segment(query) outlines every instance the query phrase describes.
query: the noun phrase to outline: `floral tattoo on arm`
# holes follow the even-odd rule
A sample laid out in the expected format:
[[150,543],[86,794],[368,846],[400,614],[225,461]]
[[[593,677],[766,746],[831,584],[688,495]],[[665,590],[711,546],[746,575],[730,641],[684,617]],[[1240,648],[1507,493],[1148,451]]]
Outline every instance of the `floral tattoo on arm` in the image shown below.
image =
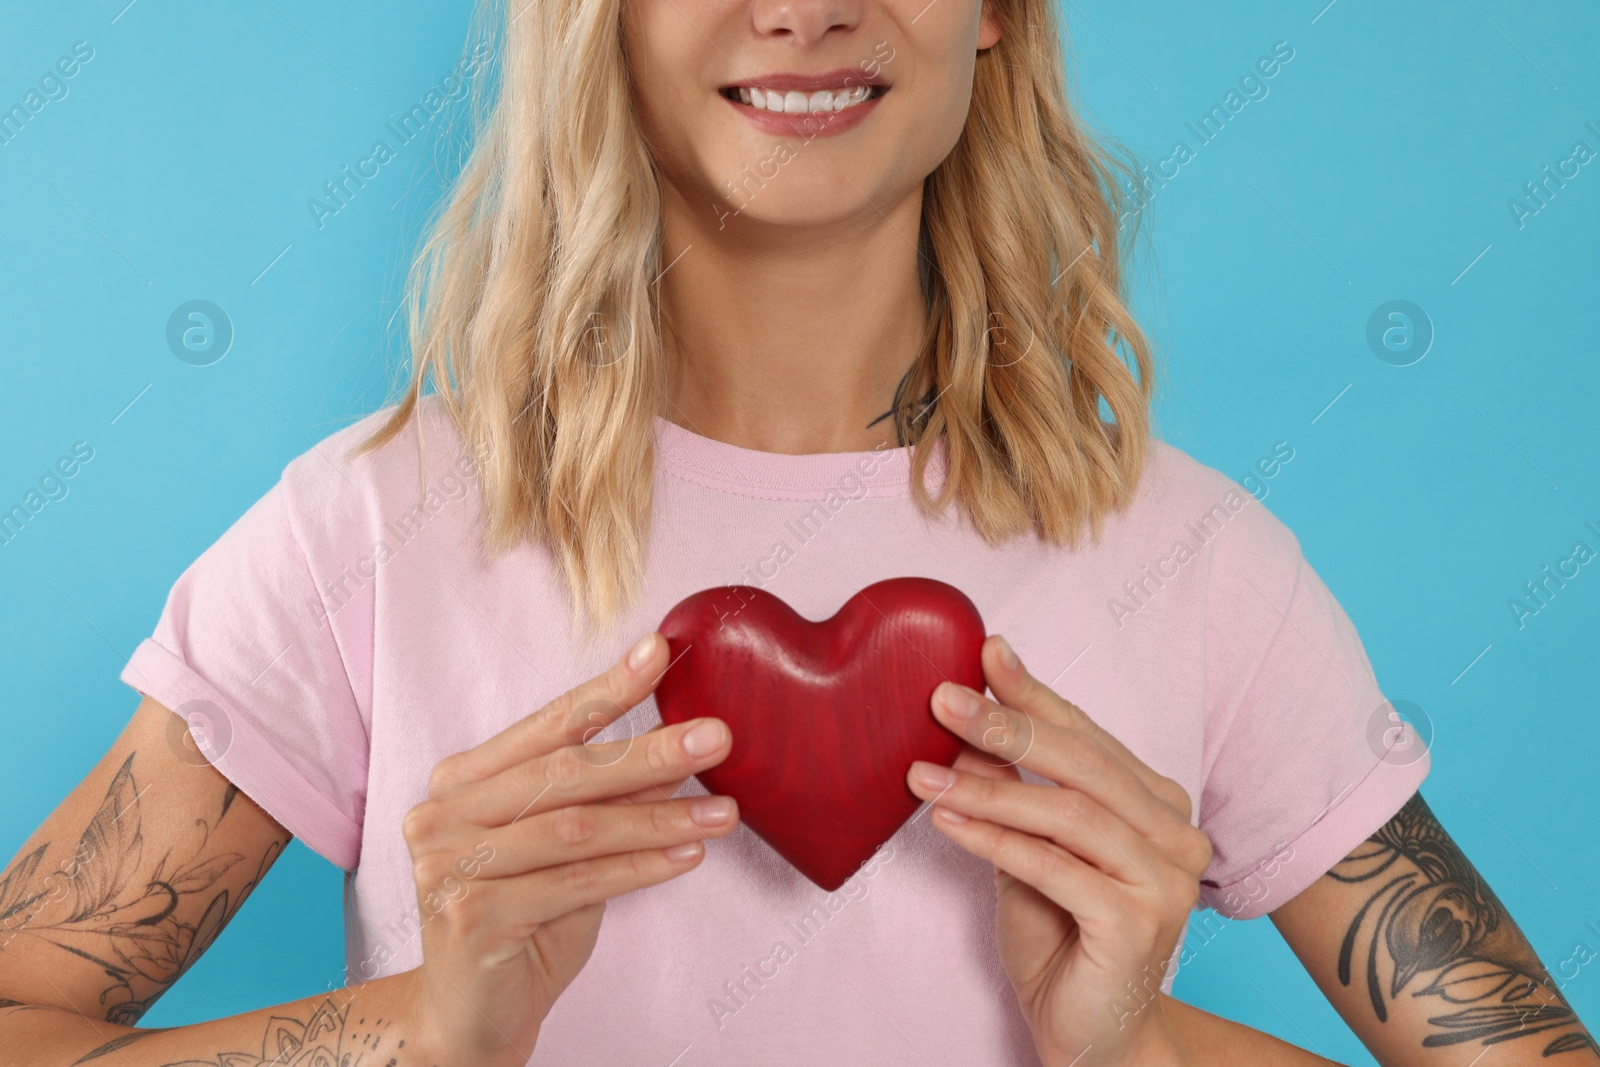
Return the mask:
[[1440,1011],[1427,1019],[1436,1030],[1422,1040],[1424,1047],[1452,1046],[1476,1040],[1487,1046],[1516,1039],[1544,1041],[1542,1056],[1585,1050],[1600,1059],[1595,1043],[1499,899],[1451,839],[1418,793],[1381,829],[1327,873],[1336,880],[1369,888],[1371,894],[1356,914],[1343,939],[1338,959],[1338,978],[1345,987],[1359,980],[1379,1021],[1387,1021],[1390,1004],[1403,995],[1435,998]]
[[[287,836],[271,841],[249,881],[234,894],[213,887],[232,868],[246,859],[241,853],[210,850],[206,847],[212,830],[228,812],[239,791],[229,783],[214,820],[195,819],[199,838],[185,859],[168,850],[150,867],[145,864],[140,790],[133,774],[134,752],[123,761],[71,856],[52,869],[40,870],[52,842],[46,841],[20,858],[0,876],[0,954],[15,936],[36,938],[100,967],[111,982],[98,996],[108,1022],[130,1026],[208,949],[288,842]],[[193,923],[180,918],[180,905],[195,897],[207,902]]]

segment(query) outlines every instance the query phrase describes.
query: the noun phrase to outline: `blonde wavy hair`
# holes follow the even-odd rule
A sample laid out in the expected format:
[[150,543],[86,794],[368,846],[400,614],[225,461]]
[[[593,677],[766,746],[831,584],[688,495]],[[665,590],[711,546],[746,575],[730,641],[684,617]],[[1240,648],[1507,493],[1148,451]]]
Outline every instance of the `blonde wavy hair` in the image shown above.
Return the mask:
[[[431,382],[477,461],[486,551],[497,554],[529,538],[549,549],[568,588],[574,626],[610,625],[639,591],[651,511],[655,415],[665,387],[662,325],[652,281],[662,271],[661,203],[656,172],[635,120],[620,21],[622,0],[479,1],[471,34],[490,43],[490,69],[473,83],[472,138],[461,172],[436,210],[407,280],[411,364],[392,414],[352,455],[380,447],[404,429]],[[1098,542],[1103,517],[1131,500],[1146,458],[1153,388],[1150,346],[1126,306],[1123,220],[1139,218],[1142,197],[1132,164],[1099,144],[1067,102],[1061,31],[1052,0],[990,0],[1004,30],[998,44],[977,55],[970,111],[960,141],[925,181],[920,250],[928,315],[924,353],[895,396],[895,439],[912,444],[912,496],[925,512],[942,512],[954,499],[991,545],[1032,528],[1052,543],[1076,546],[1086,520]],[[946,439],[947,477],[935,498],[923,482],[935,438]],[[919,413],[909,412],[902,396],[938,398]]]

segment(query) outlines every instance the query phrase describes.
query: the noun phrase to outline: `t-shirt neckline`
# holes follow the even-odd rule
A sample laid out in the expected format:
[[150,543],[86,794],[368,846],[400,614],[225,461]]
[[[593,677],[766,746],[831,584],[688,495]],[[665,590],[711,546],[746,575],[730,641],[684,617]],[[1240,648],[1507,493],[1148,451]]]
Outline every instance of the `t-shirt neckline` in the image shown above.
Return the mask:
[[[703,486],[742,495],[787,499],[823,499],[832,491],[846,497],[909,495],[912,445],[878,450],[801,454],[786,454],[749,449],[700,435],[657,414],[654,418],[657,464],[669,472]],[[927,469],[926,482],[929,490],[936,493],[945,472],[945,440],[937,439]]]

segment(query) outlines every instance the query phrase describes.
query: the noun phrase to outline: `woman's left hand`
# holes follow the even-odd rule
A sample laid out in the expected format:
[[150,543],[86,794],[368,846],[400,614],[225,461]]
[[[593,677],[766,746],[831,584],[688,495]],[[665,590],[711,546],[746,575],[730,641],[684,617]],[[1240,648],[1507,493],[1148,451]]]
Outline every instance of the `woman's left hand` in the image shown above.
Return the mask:
[[[1191,800],[1181,785],[1151,769],[1077,707],[1026,672],[1002,638],[991,634],[981,651],[986,682],[1000,704],[949,681],[935,689],[932,704],[937,720],[969,743],[952,769],[918,760],[907,775],[914,794],[934,803],[930,821],[951,840],[996,867],[998,949],[1046,1066],[1180,1063],[1182,1050],[1161,1007],[1160,984],[1213,852],[1206,834],[1190,825]],[[1057,784],[1024,783],[1018,765]]]

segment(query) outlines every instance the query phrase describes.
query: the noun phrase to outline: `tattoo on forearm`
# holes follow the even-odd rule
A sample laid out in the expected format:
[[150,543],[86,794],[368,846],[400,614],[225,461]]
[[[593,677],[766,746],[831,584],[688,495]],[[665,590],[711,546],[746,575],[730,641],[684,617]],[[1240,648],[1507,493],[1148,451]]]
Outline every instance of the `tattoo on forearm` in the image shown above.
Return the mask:
[[[324,999],[305,1022],[289,1016],[271,1016],[262,1036],[260,1050],[223,1052],[212,1059],[187,1059],[166,1064],[162,1067],[319,1067],[405,1067],[400,1057],[407,1041],[389,1034],[396,1020],[379,1017],[350,1019],[350,999],[339,1004],[337,995]],[[96,1048],[74,1062],[75,1067],[115,1052],[136,1040],[161,1031],[149,1030],[123,1036]]]
[[1498,898],[1450,838],[1418,793],[1381,829],[1327,873],[1344,883],[1372,885],[1372,892],[1345,933],[1338,960],[1338,980],[1348,987],[1358,965],[1371,1007],[1380,1021],[1388,1020],[1388,1005],[1409,989],[1412,997],[1435,997],[1452,1008],[1427,1019],[1437,1030],[1423,1038],[1424,1047],[1451,1046],[1475,1040],[1488,1045],[1545,1033],[1542,1056],[1585,1050],[1600,1058],[1598,1048]]
[[[47,841],[20,858],[0,878],[0,952],[17,936],[34,937],[100,967],[112,982],[98,997],[108,1022],[131,1026],[202,955],[230,920],[288,841],[287,836],[274,840],[257,862],[255,872],[233,897],[226,888],[212,892],[216,882],[246,857],[236,852],[217,853],[206,848],[211,832],[231,807],[238,790],[229,783],[215,820],[196,819],[198,842],[186,858],[175,858],[170,848],[148,871],[142,864],[145,843],[141,833],[141,791],[133,775],[134,752],[123,762],[71,857],[47,872],[39,869],[52,842]],[[210,898],[193,924],[180,920],[179,910],[187,897]]]

